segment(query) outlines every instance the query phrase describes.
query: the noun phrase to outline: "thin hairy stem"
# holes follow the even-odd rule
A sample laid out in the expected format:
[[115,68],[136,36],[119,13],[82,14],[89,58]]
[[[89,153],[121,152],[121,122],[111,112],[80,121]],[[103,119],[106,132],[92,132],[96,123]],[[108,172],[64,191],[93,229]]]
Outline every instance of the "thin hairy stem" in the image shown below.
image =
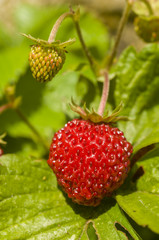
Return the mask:
[[126,3],[126,5],[121,19],[119,25],[117,32],[117,33],[114,46],[110,55],[107,65],[107,69],[111,69],[110,68],[112,65],[114,59],[116,55],[117,51],[119,45],[123,30],[128,18],[129,13],[131,9],[133,2],[132,0],[128,0]]
[[96,75],[96,72],[94,60],[91,54],[86,45],[81,31],[80,26],[78,22],[79,21],[74,21],[76,30],[77,32],[77,34],[81,44],[86,57],[87,57],[88,60],[91,68],[95,75]]
[[103,88],[100,104],[98,110],[98,114],[102,116],[103,116],[104,111],[106,103],[108,98],[109,90],[109,80],[108,73],[106,70],[104,73],[105,80],[104,78]]
[[49,44],[50,43],[54,41],[58,30],[60,26],[64,19],[68,17],[72,17],[73,14],[70,12],[66,13],[65,13],[60,16],[55,23],[50,33],[50,35],[48,39]]
[[10,108],[13,108],[13,104],[11,103],[7,103],[7,104],[0,106],[0,115],[2,113],[6,110]]
[[116,55],[117,50],[119,45],[123,30],[128,18],[128,16],[132,6],[134,0],[127,0],[125,8],[121,18],[117,32],[117,33],[114,46],[110,55],[107,65],[107,71],[104,71],[104,75],[105,79],[103,85],[103,89],[101,99],[98,110],[98,114],[102,116],[103,116],[104,111],[106,103],[108,98],[109,90],[109,82],[108,71],[112,65],[114,59]]
[[145,4],[148,10],[150,15],[153,15],[154,13],[154,12],[149,1],[147,0],[139,0]]

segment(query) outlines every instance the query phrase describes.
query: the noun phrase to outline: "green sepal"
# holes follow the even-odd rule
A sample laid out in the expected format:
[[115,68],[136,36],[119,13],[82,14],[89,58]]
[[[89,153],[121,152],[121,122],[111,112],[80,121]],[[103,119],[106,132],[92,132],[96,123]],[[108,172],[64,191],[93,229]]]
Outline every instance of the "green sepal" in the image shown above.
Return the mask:
[[67,40],[68,41],[62,42],[62,43],[58,40],[55,41],[50,43],[47,41],[42,39],[36,38],[35,38],[29,34],[28,35],[23,33],[21,33],[21,35],[31,40],[36,43],[41,45],[45,47],[55,47],[64,48],[68,46],[69,45],[73,44],[76,40],[75,38]]
[[112,124],[110,123],[114,123],[120,120],[126,121],[131,120],[128,117],[124,116],[118,116],[122,110],[123,106],[122,103],[119,104],[109,116],[109,114],[108,110],[104,116],[99,115],[94,109],[93,107],[91,112],[86,106],[86,104],[85,102],[83,107],[84,108],[82,108],[76,104],[72,98],[71,99],[71,103],[69,104],[72,110],[73,111],[79,114],[84,120],[88,120],[95,123],[103,123],[101,122]]
[[18,108],[21,104],[22,102],[22,97],[20,96],[16,97],[15,95],[16,91],[16,86],[14,85],[10,85],[12,84],[8,85],[5,89],[5,95],[7,99],[8,103],[10,103],[11,107],[14,109]]
[[73,12],[73,17],[74,21],[78,22],[80,19],[80,7],[78,5],[76,12]]
[[6,136],[6,133],[4,133],[0,135],[0,144],[6,145],[4,144],[8,143],[2,139]]
[[138,16],[140,17],[136,17],[135,22],[134,20],[135,30],[139,37],[140,37],[146,42],[155,42],[159,41],[159,16]]

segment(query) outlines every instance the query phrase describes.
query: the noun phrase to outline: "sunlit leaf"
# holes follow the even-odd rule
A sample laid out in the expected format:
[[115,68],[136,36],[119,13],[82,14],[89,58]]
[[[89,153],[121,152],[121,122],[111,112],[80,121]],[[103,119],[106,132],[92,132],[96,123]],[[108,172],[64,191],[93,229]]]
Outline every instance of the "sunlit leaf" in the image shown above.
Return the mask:
[[159,124],[158,120],[159,116],[159,100],[158,96],[159,86],[159,49],[158,44],[147,45],[139,54],[131,47],[124,51],[124,52],[120,58],[116,67],[116,77],[115,98],[116,106],[122,101],[124,105],[124,109],[122,115],[128,116],[131,120],[127,122],[119,122],[118,125],[121,130],[123,130],[128,140],[132,142],[135,146],[135,151],[139,150],[139,148],[144,147],[151,144],[159,141],[159,136],[157,133],[159,129]]
[[[0,164],[0,238],[5,240],[22,239],[39,239],[37,240],[46,239],[85,239],[86,235],[93,236],[97,236],[101,239],[108,239],[112,238],[117,239],[127,239],[124,231],[118,230],[116,223],[120,224],[134,240],[140,239],[131,226],[123,213],[114,200],[110,198],[103,201],[103,202],[100,206],[95,208],[91,207],[86,207],[75,204],[65,196],[57,186],[56,180],[54,175],[48,166],[45,160],[26,158],[21,156],[11,155],[7,155],[0,158]],[[93,228],[86,229],[89,222],[93,223]]]

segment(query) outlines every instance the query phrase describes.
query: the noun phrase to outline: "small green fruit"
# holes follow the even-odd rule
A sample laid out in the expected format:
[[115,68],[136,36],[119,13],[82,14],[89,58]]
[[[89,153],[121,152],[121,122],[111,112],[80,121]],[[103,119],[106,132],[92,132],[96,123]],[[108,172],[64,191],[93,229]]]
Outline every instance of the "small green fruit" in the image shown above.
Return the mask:
[[59,71],[62,67],[65,61],[65,52],[64,48],[60,48],[55,46],[45,46],[38,44],[34,44],[36,45],[32,45],[31,50],[29,56],[29,62],[33,77],[38,81],[40,82],[44,82],[52,80],[52,79]]

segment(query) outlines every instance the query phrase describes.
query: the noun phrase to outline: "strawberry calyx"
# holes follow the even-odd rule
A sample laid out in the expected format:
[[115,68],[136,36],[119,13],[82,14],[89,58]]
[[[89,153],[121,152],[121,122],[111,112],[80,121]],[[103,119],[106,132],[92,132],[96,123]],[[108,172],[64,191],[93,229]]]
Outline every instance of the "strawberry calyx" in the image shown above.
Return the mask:
[[3,140],[6,135],[6,133],[4,133],[0,135],[0,144],[5,145],[7,142]]
[[97,123],[106,123],[111,124],[115,123],[120,120],[126,121],[131,120],[126,116],[119,116],[123,108],[123,106],[122,102],[115,108],[111,114],[107,111],[105,115],[103,116],[97,113],[93,107],[91,111],[86,107],[86,103],[84,103],[83,108],[82,108],[75,103],[73,99],[71,99],[71,103],[69,104],[72,110],[80,115],[82,119],[92,121],[90,122]]
[[37,44],[38,44],[45,47],[55,47],[64,48],[68,46],[69,45],[73,44],[76,40],[75,38],[71,39],[68,40],[64,42],[60,42],[60,40],[58,40],[51,42],[51,43],[45,40],[37,38],[35,38],[29,34],[28,35],[23,33],[21,33],[21,35],[31,40]]

